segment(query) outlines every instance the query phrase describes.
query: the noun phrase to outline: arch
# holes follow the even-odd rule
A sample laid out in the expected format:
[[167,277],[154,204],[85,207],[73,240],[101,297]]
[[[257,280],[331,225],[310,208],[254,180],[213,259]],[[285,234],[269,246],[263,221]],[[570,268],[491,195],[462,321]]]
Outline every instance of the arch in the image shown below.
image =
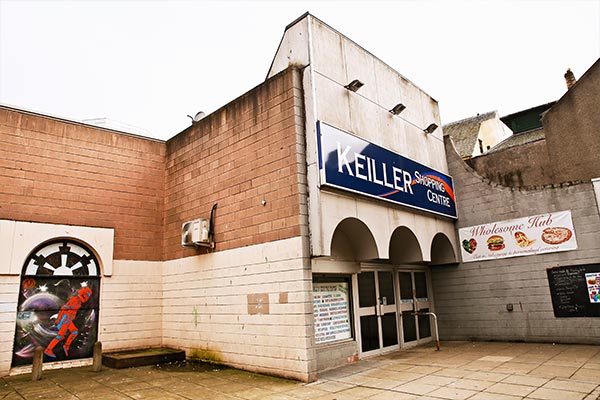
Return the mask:
[[441,233],[437,233],[434,237],[431,246],[431,265],[437,265],[454,264],[458,262],[456,256],[454,249],[449,239],[445,234]]
[[408,264],[423,263],[423,256],[421,247],[415,234],[408,227],[402,226],[395,229],[390,239],[389,259],[392,264]]
[[362,261],[375,259],[379,258],[379,254],[375,240],[373,235],[369,228],[361,221],[355,218],[346,218],[339,223],[336,227],[333,234],[331,244],[331,256],[337,259],[347,261]]
[[30,275],[79,276],[101,276],[100,263],[98,256],[94,250],[86,244],[81,241],[70,238],[54,238],[54,239],[43,242],[31,251],[27,257],[22,270],[22,276]]
[[45,346],[44,355],[46,361],[58,361],[92,357],[93,346],[98,336],[98,327],[100,280],[101,273],[97,253],[81,241],[69,238],[55,237],[36,246],[22,264],[13,351],[12,366],[31,364],[36,346]]

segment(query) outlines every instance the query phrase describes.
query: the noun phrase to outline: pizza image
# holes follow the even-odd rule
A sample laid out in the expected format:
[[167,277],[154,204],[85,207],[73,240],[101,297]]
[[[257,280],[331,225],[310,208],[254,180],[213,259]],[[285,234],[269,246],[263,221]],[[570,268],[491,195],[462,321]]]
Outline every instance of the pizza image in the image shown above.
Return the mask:
[[544,242],[553,245],[561,244],[569,240],[572,236],[572,232],[570,229],[563,227],[551,227],[543,230],[541,237]]
[[529,239],[525,233],[520,231],[516,231],[514,234],[515,240],[519,246],[523,248],[528,247],[535,243],[536,239]]

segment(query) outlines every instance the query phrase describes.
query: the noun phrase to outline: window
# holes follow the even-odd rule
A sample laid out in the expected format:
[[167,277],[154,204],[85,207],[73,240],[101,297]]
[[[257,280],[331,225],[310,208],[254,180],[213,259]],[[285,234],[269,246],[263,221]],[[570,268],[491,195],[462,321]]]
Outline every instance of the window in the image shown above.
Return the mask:
[[351,314],[351,294],[350,277],[346,276],[341,276],[315,275],[313,278],[313,306],[315,337],[315,343],[318,344],[353,338]]

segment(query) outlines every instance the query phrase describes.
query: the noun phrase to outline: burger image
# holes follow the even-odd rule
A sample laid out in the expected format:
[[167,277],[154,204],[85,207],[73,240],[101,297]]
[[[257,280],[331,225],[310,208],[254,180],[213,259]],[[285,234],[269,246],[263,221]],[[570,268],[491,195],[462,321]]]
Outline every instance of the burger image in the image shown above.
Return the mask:
[[488,249],[491,251],[497,251],[501,250],[505,248],[504,239],[502,236],[498,235],[491,235],[487,240]]

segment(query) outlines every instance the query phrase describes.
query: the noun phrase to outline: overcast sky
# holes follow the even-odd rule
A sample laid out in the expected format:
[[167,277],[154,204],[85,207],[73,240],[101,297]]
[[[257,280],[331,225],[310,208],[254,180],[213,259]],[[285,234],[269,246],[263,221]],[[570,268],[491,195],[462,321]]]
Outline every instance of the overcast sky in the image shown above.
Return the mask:
[[286,25],[308,11],[375,55],[424,90],[439,102],[443,124],[492,110],[504,115],[556,100],[567,91],[563,76],[569,67],[578,79],[600,56],[600,0],[508,1],[230,1],[109,1],[0,0],[0,103],[76,120],[104,117],[141,128],[149,136],[167,140],[191,124],[188,116],[200,111],[211,113],[264,81]]

